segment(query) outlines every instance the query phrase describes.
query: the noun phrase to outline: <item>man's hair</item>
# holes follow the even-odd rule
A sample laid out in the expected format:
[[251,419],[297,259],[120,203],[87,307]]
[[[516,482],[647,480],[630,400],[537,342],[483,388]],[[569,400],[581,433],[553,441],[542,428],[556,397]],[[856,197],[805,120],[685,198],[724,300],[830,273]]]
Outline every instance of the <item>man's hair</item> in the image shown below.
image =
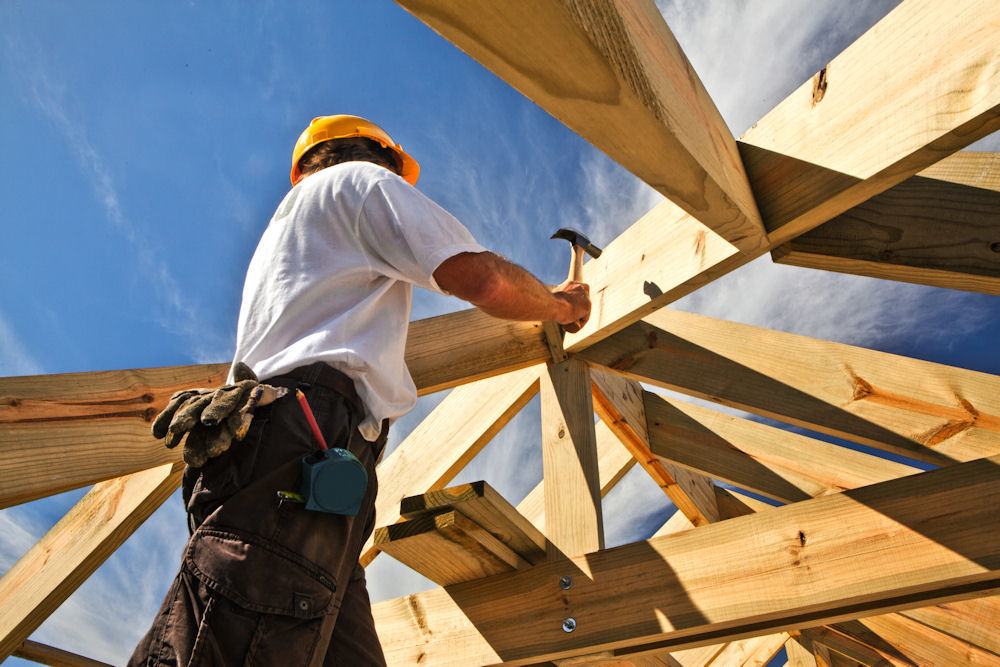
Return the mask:
[[340,163],[352,161],[367,161],[384,167],[398,174],[400,169],[395,153],[391,150],[383,147],[375,141],[364,137],[351,137],[329,140],[318,144],[306,152],[299,161],[299,169],[303,176]]

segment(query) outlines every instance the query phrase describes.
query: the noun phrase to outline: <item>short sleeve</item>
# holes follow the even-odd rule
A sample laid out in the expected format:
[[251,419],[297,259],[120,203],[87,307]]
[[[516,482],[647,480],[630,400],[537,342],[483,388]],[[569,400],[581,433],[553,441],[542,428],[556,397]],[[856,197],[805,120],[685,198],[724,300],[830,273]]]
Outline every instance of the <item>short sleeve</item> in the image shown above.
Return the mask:
[[455,255],[467,252],[478,253],[487,251],[457,219],[433,201],[398,177],[388,176],[377,180],[365,199],[359,218],[359,233],[371,250],[397,273],[394,277],[434,291],[443,292],[433,279],[433,273],[442,262]]

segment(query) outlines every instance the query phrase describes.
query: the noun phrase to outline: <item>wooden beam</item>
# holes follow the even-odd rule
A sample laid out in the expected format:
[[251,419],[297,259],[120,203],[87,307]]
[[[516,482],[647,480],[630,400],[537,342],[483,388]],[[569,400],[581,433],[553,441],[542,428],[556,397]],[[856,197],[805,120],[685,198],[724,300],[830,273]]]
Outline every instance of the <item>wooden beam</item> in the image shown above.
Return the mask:
[[793,636],[786,642],[785,647],[788,660],[787,667],[818,667],[818,664],[811,650],[805,647],[798,636],[798,633],[792,633]]
[[[399,507],[404,497],[444,488],[521,409],[537,393],[539,368],[529,368],[502,376],[483,380],[454,389],[407,437],[378,467],[380,486],[375,506],[377,525],[388,525],[400,520]],[[362,550],[360,561],[366,567],[378,554],[371,536]]]
[[37,543],[0,580],[0,659],[7,657],[127,539],[180,485],[183,464],[165,464],[155,468],[97,484]]
[[406,9],[693,216],[741,249],[758,250],[763,247],[765,233],[732,135],[652,0],[638,0],[626,3],[548,0],[529,3],[398,0]]
[[965,0],[945,4],[931,0],[909,0],[896,8],[747,131],[738,144],[772,243],[782,244],[902,181],[948,155],[1000,128],[1000,44],[994,37],[1000,29],[1000,6],[990,0]]
[[[951,636],[956,623],[939,624],[946,605],[922,609],[907,610],[900,613],[866,618],[859,621],[841,622],[828,627],[802,628],[801,635],[863,665],[881,665],[905,667],[915,664],[985,664],[1000,663],[1000,656],[983,649],[975,642],[970,642]],[[953,609],[957,606],[963,633],[977,638],[995,636],[997,624],[988,617],[996,608],[995,597],[949,602]],[[718,489],[719,493],[729,499],[724,503],[720,497],[720,508],[740,508],[726,516],[740,516],[772,508],[741,494],[738,496],[728,490]],[[906,616],[915,612],[925,612],[926,627]],[[926,648],[932,645],[938,647],[932,651]]]
[[[21,503],[181,459],[180,449],[167,450],[149,435],[151,421],[177,389],[222,384],[230,364],[205,365],[0,378],[0,508]],[[549,355],[541,323],[503,322],[474,309],[411,322],[405,358],[421,395],[522,368],[545,360]]]
[[551,355],[541,322],[517,322],[492,318],[475,308],[410,322],[404,359],[420,395],[428,394],[527,367],[546,360]]
[[455,509],[441,513],[425,515],[398,523],[377,528],[373,533],[376,547],[442,587],[531,566],[510,545],[498,539],[494,534]]
[[919,472],[917,468],[840,446],[673,398],[645,392],[644,399],[649,428],[649,449],[656,457],[782,502],[793,502],[888,480]]
[[984,597],[979,599],[951,602],[931,607],[902,611],[902,615],[1000,656],[1000,633],[996,632],[1000,625],[1000,597]]
[[[602,422],[598,422],[595,426],[598,462],[598,472],[600,484],[600,491],[602,499],[620,481],[636,462],[630,453],[620,442],[617,436]],[[535,487],[517,506],[518,512],[544,533],[545,529],[544,498],[544,480],[541,480]]]
[[400,505],[401,515],[409,520],[430,513],[434,513],[447,509],[455,509],[492,534],[531,564],[542,563],[546,558],[546,538],[540,531],[504,498],[484,481],[478,481],[420,495],[404,498]]
[[224,381],[229,365],[210,365],[3,378],[0,382],[0,507],[10,506],[179,460],[182,453],[180,449],[168,450],[150,435],[151,422],[176,390],[196,386],[216,386]]
[[786,633],[777,633],[727,643],[720,652],[709,662],[704,664],[718,667],[762,667],[769,664],[782,648],[790,636]]
[[541,416],[546,528],[550,558],[591,552],[604,548],[604,535],[597,450],[588,366],[577,360],[569,359],[559,364],[549,364],[547,373],[541,374]]
[[10,655],[45,665],[56,667],[111,667],[111,665],[50,646],[29,640],[25,640],[21,646]]
[[979,164],[978,172],[962,169],[950,180],[938,180],[924,175],[914,176],[772,251],[774,261],[786,264],[991,294],[1000,294],[1000,155],[993,153],[957,153],[938,164],[958,159],[965,166],[972,161]]
[[[981,501],[1000,492],[1000,457],[992,457],[811,500],[667,536],[458,585],[373,605],[379,635],[391,664],[413,664],[421,654],[426,662],[473,664],[501,662],[524,664],[609,650],[624,661],[630,652],[681,648],[780,631],[984,594],[1000,587],[1000,531],[982,529],[997,524],[992,507]],[[562,575],[573,575],[573,587],[560,592],[557,582]],[[573,633],[562,630],[563,620],[572,617],[576,623]]]
[[636,460],[685,516],[696,526],[705,525],[718,520],[719,516],[711,479],[701,474],[661,460],[650,451],[650,438],[647,425],[647,417],[643,400],[643,391],[639,383],[598,369],[591,369],[595,407],[600,418],[614,432]]
[[[756,124],[738,142],[753,189],[769,230],[770,248],[776,247],[884,191],[1000,127],[1000,78],[991,69],[1000,59],[1000,46],[991,37],[1000,24],[1000,7],[989,0],[968,0],[947,4],[926,0],[903,3]],[[758,251],[738,250],[672,203],[664,202],[607,247],[603,256],[584,265],[584,280],[590,284],[595,313],[584,329],[565,338],[565,349],[575,353],[760,255]],[[822,99],[814,104],[813,87]],[[899,127],[908,128],[901,138]]]
[[939,465],[1000,454],[1000,377],[861,348],[665,309],[577,355],[589,362],[603,365],[632,378]]
[[933,629],[900,614],[892,614],[860,619],[860,623],[870,629],[892,645],[899,652],[917,664],[924,665],[1000,665],[1000,656]]
[[[820,644],[830,651],[838,653],[863,665],[874,667],[912,667],[912,663],[894,652],[888,653],[877,649],[849,635],[837,631],[829,627],[819,627],[817,628],[805,628],[800,631],[801,636],[807,638],[814,644]],[[889,649],[894,651],[890,645]]]

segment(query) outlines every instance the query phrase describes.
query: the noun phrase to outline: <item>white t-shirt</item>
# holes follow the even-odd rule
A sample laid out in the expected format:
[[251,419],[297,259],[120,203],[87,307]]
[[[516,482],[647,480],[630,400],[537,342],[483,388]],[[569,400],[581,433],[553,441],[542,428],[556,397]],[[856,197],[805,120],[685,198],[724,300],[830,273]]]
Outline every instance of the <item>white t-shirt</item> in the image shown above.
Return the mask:
[[404,360],[413,284],[441,292],[431,274],[446,259],[460,253],[486,251],[454,217],[391,171],[367,162],[348,162],[321,170],[305,178],[286,195],[263,234],[248,268],[238,323],[235,359],[246,362],[262,380],[322,360],[350,376],[368,412],[358,429],[366,439],[375,440],[384,418],[394,419],[413,409],[417,392]]

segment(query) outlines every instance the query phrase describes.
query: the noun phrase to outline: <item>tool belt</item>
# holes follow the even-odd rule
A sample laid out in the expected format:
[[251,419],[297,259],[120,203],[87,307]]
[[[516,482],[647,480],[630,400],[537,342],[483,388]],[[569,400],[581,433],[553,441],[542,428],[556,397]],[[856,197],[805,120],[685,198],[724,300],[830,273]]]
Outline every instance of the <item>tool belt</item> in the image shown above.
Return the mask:
[[286,373],[269,378],[262,381],[275,386],[283,386],[291,389],[318,386],[334,391],[344,397],[354,411],[359,423],[364,417],[366,412],[363,403],[357,393],[352,379],[347,375],[324,362],[318,361],[306,366],[298,367]]

